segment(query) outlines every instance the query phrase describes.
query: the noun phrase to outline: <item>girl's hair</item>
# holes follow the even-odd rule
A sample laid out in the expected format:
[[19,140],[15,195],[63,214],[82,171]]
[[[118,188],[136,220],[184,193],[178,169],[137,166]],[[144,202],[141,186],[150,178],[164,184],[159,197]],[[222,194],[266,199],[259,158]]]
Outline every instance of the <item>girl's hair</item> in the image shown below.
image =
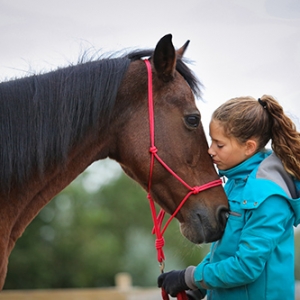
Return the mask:
[[272,96],[264,95],[258,100],[252,97],[240,97],[231,99],[226,102],[215,110],[211,118],[220,122],[223,127],[226,135],[236,138],[239,143],[245,143],[248,139],[255,138],[258,144],[258,151],[263,149],[271,139],[271,146],[276,155],[280,158],[286,171],[298,179],[300,179],[300,134],[296,130],[296,126],[284,112],[282,107]]

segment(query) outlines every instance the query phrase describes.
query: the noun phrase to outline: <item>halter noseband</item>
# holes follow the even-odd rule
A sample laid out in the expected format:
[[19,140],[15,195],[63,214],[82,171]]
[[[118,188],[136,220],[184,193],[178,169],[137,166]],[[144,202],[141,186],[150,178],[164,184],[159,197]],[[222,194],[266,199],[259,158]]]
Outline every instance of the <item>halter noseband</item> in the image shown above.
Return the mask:
[[[149,151],[151,155],[148,185],[148,192],[147,197],[149,200],[154,227],[152,233],[156,235],[156,239],[155,244],[157,251],[157,259],[160,264],[162,273],[164,270],[164,263],[165,257],[163,252],[164,240],[163,235],[171,221],[177,214],[189,197],[190,195],[199,193],[210,188],[222,185],[222,180],[220,179],[215,180],[200,186],[191,187],[170,168],[157,154],[158,150],[155,145],[154,118],[154,104],[153,97],[152,76],[152,72],[151,63],[146,58],[144,61],[146,65],[147,69],[148,79],[148,106],[149,116],[150,138],[150,146]],[[162,230],[161,228],[164,216],[165,216],[165,211],[161,209],[157,217],[156,214],[156,210],[154,201],[150,195],[152,182],[153,172],[155,157],[159,163],[189,190],[187,194],[183,199],[177,208],[167,221]],[[188,299],[184,291],[177,295],[177,299]],[[162,288],[162,295],[164,300],[168,300],[169,298],[166,292]]]

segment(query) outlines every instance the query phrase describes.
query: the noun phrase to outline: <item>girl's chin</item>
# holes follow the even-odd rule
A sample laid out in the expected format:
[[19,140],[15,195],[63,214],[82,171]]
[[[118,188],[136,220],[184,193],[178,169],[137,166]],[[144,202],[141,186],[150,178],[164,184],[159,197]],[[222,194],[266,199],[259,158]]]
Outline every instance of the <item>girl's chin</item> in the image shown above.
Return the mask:
[[223,164],[216,164],[216,167],[220,170],[225,170],[227,169],[223,166],[221,165]]

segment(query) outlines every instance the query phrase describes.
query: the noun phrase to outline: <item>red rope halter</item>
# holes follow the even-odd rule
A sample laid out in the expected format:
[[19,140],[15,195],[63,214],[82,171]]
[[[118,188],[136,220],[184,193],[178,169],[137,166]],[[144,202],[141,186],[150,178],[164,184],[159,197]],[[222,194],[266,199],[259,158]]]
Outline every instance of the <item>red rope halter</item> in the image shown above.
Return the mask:
[[[153,98],[152,77],[152,73],[151,64],[148,59],[144,60],[147,68],[148,78],[148,104],[149,116],[150,138],[150,147],[149,151],[151,155],[149,175],[148,188],[148,193],[147,197],[149,200],[154,227],[152,233],[156,235],[156,239],[155,244],[157,251],[157,259],[161,266],[161,270],[163,273],[163,263],[165,259],[163,250],[164,242],[163,234],[172,220],[177,214],[189,197],[189,196],[193,194],[197,194],[207,189],[218,186],[222,184],[222,180],[220,179],[215,180],[201,186],[191,187],[170,168],[157,154],[158,150],[155,145],[154,140],[155,135],[154,128],[154,105]],[[189,191],[177,208],[167,221],[162,230],[161,228],[165,212],[165,211],[161,209],[157,217],[156,214],[156,210],[154,202],[150,194],[152,181],[153,172],[155,157],[161,165],[179,181],[186,187]],[[185,290],[177,295],[177,300],[186,300],[188,299],[186,295]],[[162,291],[162,298],[165,300],[169,299],[168,295],[163,288]]]

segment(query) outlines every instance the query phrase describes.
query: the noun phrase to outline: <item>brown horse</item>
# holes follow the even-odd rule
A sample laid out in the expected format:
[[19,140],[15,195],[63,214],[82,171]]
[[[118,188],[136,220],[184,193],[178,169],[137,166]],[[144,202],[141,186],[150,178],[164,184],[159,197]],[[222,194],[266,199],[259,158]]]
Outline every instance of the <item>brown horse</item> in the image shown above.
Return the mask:
[[[152,66],[155,125],[155,141],[161,158],[184,180],[192,186],[198,186],[219,178],[207,153],[208,147],[200,119],[200,114],[195,104],[194,95],[199,92],[198,81],[181,59],[188,43],[175,52],[170,35],[166,35],[158,43],[154,50],[135,51],[121,57],[100,59],[95,61],[84,62],[48,73],[0,83],[0,242],[0,287],[4,284],[9,256],[17,240],[31,221],[46,204],[94,161],[108,157],[117,161],[128,175],[146,189],[149,175],[149,131],[147,97],[147,71],[142,58],[149,57]],[[191,196],[176,216],[180,223],[183,234],[194,243],[210,242],[221,237],[225,226],[225,212],[227,208],[227,200],[222,187],[218,186]],[[154,166],[152,178],[151,196],[167,213],[173,213],[187,192],[187,188],[156,162]]]

